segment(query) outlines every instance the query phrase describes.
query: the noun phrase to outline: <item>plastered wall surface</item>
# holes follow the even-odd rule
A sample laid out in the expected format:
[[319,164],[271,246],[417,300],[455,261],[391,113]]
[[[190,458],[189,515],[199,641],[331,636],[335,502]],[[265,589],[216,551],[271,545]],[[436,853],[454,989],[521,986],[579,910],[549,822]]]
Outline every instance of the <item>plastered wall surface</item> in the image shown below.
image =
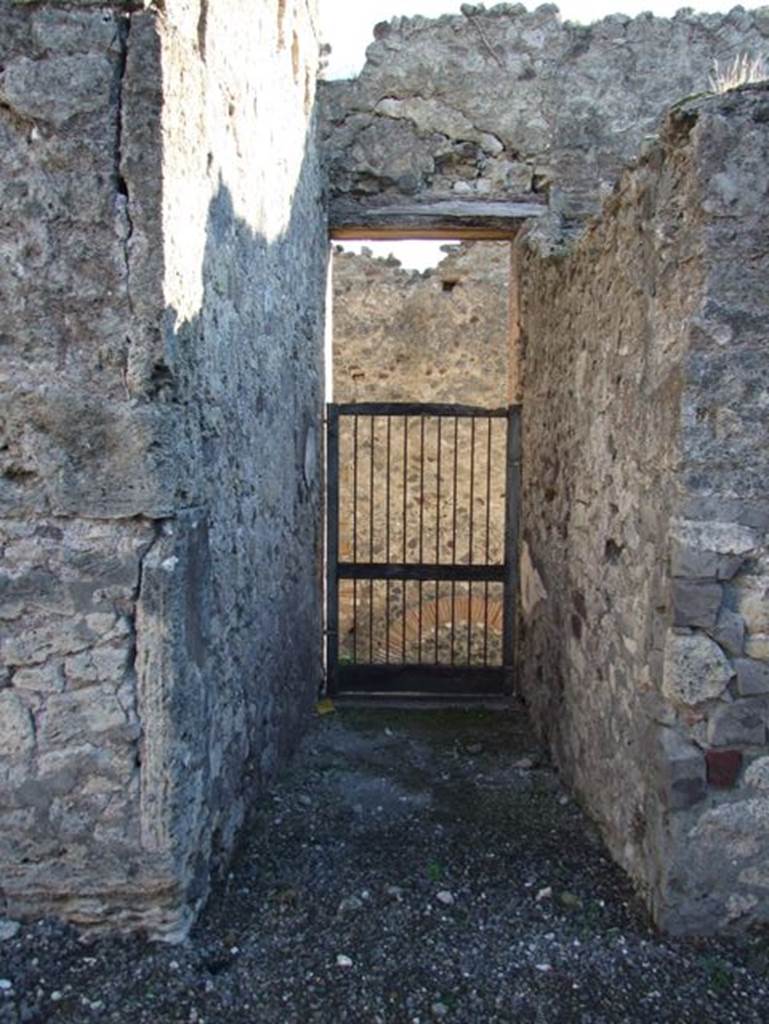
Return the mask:
[[2,670],[0,676],[0,872],[4,910],[13,917],[55,913],[87,926],[140,927],[170,938],[181,936],[207,893],[211,869],[223,864],[249,803],[291,748],[319,683],[319,591],[321,358],[326,235],[313,121],[317,39],[312,7],[241,2],[219,5],[178,0],[159,9],[141,4],[5,4],[0,35],[0,265],[3,409],[0,448]]
[[769,917],[766,886],[769,669],[765,639],[767,599],[766,554],[769,501],[766,486],[766,293],[766,159],[769,154],[769,93],[765,86],[688,103],[668,116],[659,144],[622,180],[600,219],[567,257],[544,260],[522,245],[521,310],[525,350],[522,571],[523,609],[521,664],[524,691],[539,729],[548,737],[559,764],[599,823],[610,847],[643,889],[659,923],[676,932],[706,932]]
[[419,197],[502,198],[530,193],[546,194],[552,214],[567,225],[596,212],[624,165],[635,157],[646,135],[655,130],[663,110],[684,97],[707,89],[715,58],[724,66],[741,52],[760,57],[769,47],[769,10],[746,11],[738,7],[727,14],[698,14],[682,9],[673,19],[613,15],[588,26],[562,22],[556,6],[547,3],[529,11],[521,4],[499,3],[487,10],[483,5],[462,4],[462,12],[434,19],[399,17],[378,25],[362,72],[355,80],[324,83],[322,90],[325,118],[325,146],[334,197],[362,201],[382,194]]

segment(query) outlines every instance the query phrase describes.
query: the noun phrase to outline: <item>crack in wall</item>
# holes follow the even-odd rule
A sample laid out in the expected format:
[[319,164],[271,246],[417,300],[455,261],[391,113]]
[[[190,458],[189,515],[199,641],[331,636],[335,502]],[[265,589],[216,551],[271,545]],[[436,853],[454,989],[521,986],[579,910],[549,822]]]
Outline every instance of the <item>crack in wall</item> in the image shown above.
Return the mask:
[[[493,139],[501,146],[503,151],[509,151],[507,145],[495,131],[476,124],[472,118],[461,108],[447,103],[443,98],[425,96],[416,92],[412,92],[405,96],[398,96],[391,94],[381,97],[373,109],[360,109],[359,113],[373,114],[372,118],[385,118],[395,120],[403,120],[413,124],[420,138],[425,138],[429,135],[436,134],[442,135],[450,142],[477,141],[459,136],[450,136],[440,129],[421,126],[414,117],[379,110],[380,105],[387,100],[398,103],[406,103],[410,100],[416,100],[427,104],[434,103],[442,109],[467,121],[471,130],[481,135],[486,135]],[[355,112],[345,117],[340,124],[344,124]],[[362,126],[361,131],[366,129]]]
[[[114,156],[114,177],[116,193],[116,208],[125,220],[125,231],[121,238],[125,271],[127,301],[131,315],[135,314],[132,294],[130,244],[134,228],[130,207],[130,194],[126,177],[123,172],[123,159],[124,117],[123,94],[128,58],[128,50],[131,27],[131,14],[129,13],[117,21],[116,42],[119,48],[115,79],[115,133]],[[131,344],[130,336],[125,339],[129,348]]]
[[474,12],[469,9],[469,5],[463,4],[461,8],[462,13],[473,26],[476,30],[486,50],[501,69],[504,69],[504,63],[492,46],[485,33],[482,27],[475,17]]

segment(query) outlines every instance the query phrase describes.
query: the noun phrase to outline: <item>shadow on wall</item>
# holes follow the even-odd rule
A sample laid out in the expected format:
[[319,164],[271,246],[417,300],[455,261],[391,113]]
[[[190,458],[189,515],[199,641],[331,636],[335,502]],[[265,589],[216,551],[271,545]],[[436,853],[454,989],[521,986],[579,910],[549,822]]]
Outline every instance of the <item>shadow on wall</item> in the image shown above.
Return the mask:
[[175,422],[173,462],[177,468],[177,514],[168,521],[144,566],[137,618],[137,662],[144,737],[142,759],[143,842],[172,855],[188,905],[199,906],[207,893],[211,866],[223,865],[255,790],[272,778],[299,738],[321,682],[322,471],[321,464],[323,326],[327,238],[318,167],[309,141],[295,193],[289,224],[271,243],[236,214],[231,191],[221,179],[208,208],[200,312],[180,321],[174,308],[165,310],[165,362],[154,364],[158,396]]

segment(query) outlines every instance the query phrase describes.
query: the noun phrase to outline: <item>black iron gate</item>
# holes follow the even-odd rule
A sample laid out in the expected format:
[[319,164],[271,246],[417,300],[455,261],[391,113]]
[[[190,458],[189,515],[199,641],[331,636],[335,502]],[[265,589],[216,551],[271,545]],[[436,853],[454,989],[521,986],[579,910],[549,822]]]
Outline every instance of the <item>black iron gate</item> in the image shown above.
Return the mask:
[[447,697],[507,694],[513,690],[516,612],[520,437],[519,406],[492,410],[459,405],[362,403],[327,406],[327,677],[329,694],[405,695]]

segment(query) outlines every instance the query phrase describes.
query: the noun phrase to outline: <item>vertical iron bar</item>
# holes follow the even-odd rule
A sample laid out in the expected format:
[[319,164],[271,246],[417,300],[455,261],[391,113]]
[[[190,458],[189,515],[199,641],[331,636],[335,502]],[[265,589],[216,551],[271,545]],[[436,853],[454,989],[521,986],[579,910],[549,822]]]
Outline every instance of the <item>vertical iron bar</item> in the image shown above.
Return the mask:
[[[457,493],[458,471],[458,417],[454,416],[454,450],[453,473],[453,507],[452,530],[452,564],[457,564],[456,536],[457,532]],[[450,662],[453,667],[455,660],[455,617],[456,585],[454,580],[451,580],[451,643]]]
[[515,659],[517,648],[517,616],[516,599],[518,576],[518,526],[520,483],[520,454],[521,450],[520,407],[510,407],[507,422],[505,530],[505,572],[503,606],[503,665],[505,693],[512,694],[514,685]]
[[[374,457],[375,435],[375,418],[372,414],[370,418],[370,430],[369,434],[370,448],[369,489],[369,563],[373,563],[374,557]],[[373,614],[374,582],[372,578],[369,582],[369,662],[374,663],[373,636]]]
[[[385,562],[390,563],[390,531],[391,463],[391,418],[388,414],[386,418],[386,503],[385,526]],[[385,648],[385,660],[389,665],[390,657],[390,582],[389,577],[385,582],[385,609],[386,625]]]
[[[358,417],[356,413],[353,417],[353,505],[352,520],[353,542],[353,563],[357,562],[357,508],[358,486]],[[357,664],[357,580],[353,579],[353,622],[352,626],[353,648],[353,664]]]
[[332,696],[336,694],[338,685],[339,607],[339,588],[338,573],[339,551],[339,413],[336,405],[327,405],[327,493],[326,528],[327,532],[326,555],[327,586],[326,629],[327,655],[326,676],[328,693]]
[[[423,414],[420,418],[420,482],[419,533],[418,556],[419,564],[423,563],[424,515],[424,477],[425,449],[424,443],[425,437],[425,418]],[[420,578],[418,585],[418,663],[422,663],[422,617],[423,583]]]
[[[442,418],[439,414],[437,418],[437,443],[436,466],[436,521],[435,544],[435,563],[440,564],[440,520],[441,498],[441,444]],[[435,609],[434,648],[434,662],[438,665],[439,655],[439,616],[440,584],[436,579],[435,586]]]
[[[486,479],[486,508],[485,537],[485,564],[490,565],[490,521],[491,487],[492,426],[493,421],[490,416],[487,420]],[[488,617],[489,583],[487,579],[484,584],[484,628],[483,651],[483,665],[488,666]]]
[[[403,420],[403,531],[402,546],[403,564],[407,562],[407,517],[408,469],[407,465],[408,455],[408,415],[404,415]],[[407,588],[406,580],[402,580],[402,663],[406,664],[406,592]]]
[[[468,565],[472,565],[473,561],[474,498],[475,456],[475,416],[470,419],[470,478],[469,501],[469,540]],[[467,633],[467,665],[471,665],[472,639],[472,582],[468,580],[467,588],[468,592]]]

